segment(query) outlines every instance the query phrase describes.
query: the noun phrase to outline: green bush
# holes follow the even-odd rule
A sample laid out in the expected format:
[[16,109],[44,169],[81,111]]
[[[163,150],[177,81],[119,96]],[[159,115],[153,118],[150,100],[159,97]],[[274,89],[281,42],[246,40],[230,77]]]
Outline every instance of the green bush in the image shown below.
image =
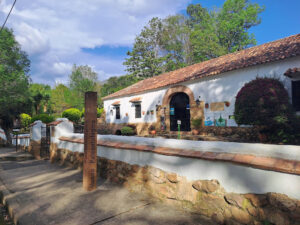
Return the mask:
[[294,125],[297,120],[289,100],[288,94],[282,83],[277,78],[257,78],[245,84],[238,93],[236,97],[234,117],[238,124],[256,125],[261,128],[261,133],[267,134],[269,141],[274,142],[292,143],[298,132],[296,126]]
[[202,118],[195,118],[197,119],[192,119],[192,121],[191,122],[194,129],[200,129],[202,124]]
[[34,121],[40,120],[44,123],[49,123],[53,121],[54,121],[55,118],[53,116],[46,114],[40,114],[33,116],[31,120],[31,123],[36,122]]
[[[104,109],[104,108],[99,109],[98,107],[97,110],[97,118],[100,118],[102,113],[103,113]],[[85,111],[85,110],[84,108],[81,112],[81,117],[84,117]]]
[[134,135],[135,133],[134,129],[133,128],[128,126],[124,126],[123,128],[122,126],[121,133],[123,135],[129,135],[127,136],[131,135]]
[[30,125],[32,119],[30,115],[23,113],[21,114],[20,115],[20,119],[22,127],[26,128],[27,127]]
[[67,118],[71,121],[77,123],[78,123],[81,117],[81,113],[79,109],[73,108],[71,108],[66,110],[62,113],[62,117]]

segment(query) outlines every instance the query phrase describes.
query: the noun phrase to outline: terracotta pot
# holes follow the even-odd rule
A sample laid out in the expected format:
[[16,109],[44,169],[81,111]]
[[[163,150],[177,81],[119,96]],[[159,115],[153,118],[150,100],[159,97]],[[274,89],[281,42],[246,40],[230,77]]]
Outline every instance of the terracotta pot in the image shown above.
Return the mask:
[[156,130],[151,130],[150,133],[151,135],[155,135],[156,134]]
[[198,135],[199,134],[199,130],[195,129],[193,129],[192,132],[193,135]]
[[259,133],[258,137],[259,135],[259,139],[260,143],[264,143],[267,142],[267,135],[262,133]]
[[209,107],[209,103],[205,103],[205,108],[208,109]]
[[230,102],[229,101],[225,101],[225,106],[228,107],[230,106]]

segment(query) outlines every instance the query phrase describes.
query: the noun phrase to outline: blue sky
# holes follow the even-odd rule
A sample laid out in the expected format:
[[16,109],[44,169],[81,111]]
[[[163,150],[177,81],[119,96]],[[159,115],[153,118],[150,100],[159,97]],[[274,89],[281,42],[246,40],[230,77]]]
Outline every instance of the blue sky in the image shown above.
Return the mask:
[[[33,82],[45,83],[53,85],[59,83],[67,83],[73,64],[82,65],[90,65],[98,74],[99,80],[105,80],[112,76],[125,75],[123,63],[127,52],[132,47],[135,37],[154,15],[161,18],[178,13],[183,12],[190,3],[199,3],[208,8],[221,7],[225,0],[116,0],[53,0],[49,1],[39,0],[23,0],[18,1],[8,22],[7,26],[13,29],[17,40],[28,54],[31,61],[31,75]],[[299,33],[300,27],[300,0],[257,0],[251,1],[265,6],[265,10],[261,15],[262,23],[250,30],[256,36],[257,44],[261,44]],[[3,21],[9,10],[13,0],[1,0],[0,5],[0,21]]]

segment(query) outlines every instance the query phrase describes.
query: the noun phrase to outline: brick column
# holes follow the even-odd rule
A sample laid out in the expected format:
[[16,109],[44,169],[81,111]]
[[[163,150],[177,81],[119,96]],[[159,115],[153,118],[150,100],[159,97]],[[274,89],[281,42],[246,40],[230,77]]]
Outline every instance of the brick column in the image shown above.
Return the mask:
[[91,191],[97,188],[97,92],[85,92],[85,114],[84,137],[84,154],[83,177],[83,188],[87,191]]

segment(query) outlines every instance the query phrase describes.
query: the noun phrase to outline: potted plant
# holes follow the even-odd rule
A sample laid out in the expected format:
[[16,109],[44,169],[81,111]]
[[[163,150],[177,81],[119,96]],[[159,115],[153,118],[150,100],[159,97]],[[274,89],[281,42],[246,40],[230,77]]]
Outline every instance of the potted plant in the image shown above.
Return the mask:
[[208,109],[209,107],[209,103],[205,103],[205,108]]
[[224,103],[226,107],[229,107],[230,106],[230,102],[229,101],[225,101]]
[[152,135],[156,135],[156,131],[154,125],[151,125],[149,128],[149,133]]
[[202,118],[199,117],[199,118],[192,119],[192,134],[194,135],[198,135],[199,133],[199,129],[201,128],[202,124]]

